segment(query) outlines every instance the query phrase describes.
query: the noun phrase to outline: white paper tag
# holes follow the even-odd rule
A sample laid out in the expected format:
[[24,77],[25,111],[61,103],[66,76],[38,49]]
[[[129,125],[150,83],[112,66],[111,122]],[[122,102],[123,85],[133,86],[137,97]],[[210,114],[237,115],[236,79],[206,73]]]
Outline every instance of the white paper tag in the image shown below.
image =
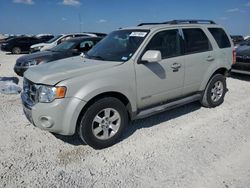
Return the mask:
[[147,33],[148,32],[133,32],[128,36],[133,37],[145,37]]

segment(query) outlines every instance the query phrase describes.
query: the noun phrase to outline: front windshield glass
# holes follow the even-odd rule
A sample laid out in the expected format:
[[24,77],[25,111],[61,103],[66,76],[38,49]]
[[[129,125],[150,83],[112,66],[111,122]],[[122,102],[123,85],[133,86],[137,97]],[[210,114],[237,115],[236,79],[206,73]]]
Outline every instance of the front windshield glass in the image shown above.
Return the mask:
[[55,41],[61,37],[63,35],[60,35],[56,36],[45,43],[51,43]]
[[50,49],[50,51],[66,51],[70,49],[73,49],[74,48],[76,43],[72,41],[66,41]]
[[118,30],[111,33],[106,37],[102,40],[95,46],[86,54],[86,58],[93,59],[103,60],[108,61],[124,61],[122,62],[129,60],[134,54],[146,37],[149,31],[147,30]]

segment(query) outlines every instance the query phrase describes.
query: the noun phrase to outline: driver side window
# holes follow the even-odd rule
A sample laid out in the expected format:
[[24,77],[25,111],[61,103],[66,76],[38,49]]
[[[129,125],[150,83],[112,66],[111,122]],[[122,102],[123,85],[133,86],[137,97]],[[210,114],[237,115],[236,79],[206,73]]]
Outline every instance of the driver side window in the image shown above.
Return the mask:
[[88,51],[94,46],[94,42],[92,41],[85,41],[80,43],[79,51],[84,52]]
[[74,36],[70,35],[68,36],[66,36],[61,39],[56,43],[59,44],[63,42],[72,38]]
[[157,50],[161,52],[162,58],[163,59],[174,57],[181,55],[181,41],[180,43],[181,38],[177,29],[173,30],[170,30],[162,31],[156,34],[155,35],[151,40],[147,46],[145,51],[150,50]]

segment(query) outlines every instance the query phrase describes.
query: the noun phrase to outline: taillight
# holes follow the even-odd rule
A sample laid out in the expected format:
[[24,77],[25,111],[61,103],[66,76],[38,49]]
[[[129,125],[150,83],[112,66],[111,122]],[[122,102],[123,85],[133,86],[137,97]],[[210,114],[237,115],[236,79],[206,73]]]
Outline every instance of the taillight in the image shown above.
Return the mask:
[[231,63],[235,64],[236,62],[236,51],[234,49],[232,53],[233,53],[232,59],[233,57],[233,62]]

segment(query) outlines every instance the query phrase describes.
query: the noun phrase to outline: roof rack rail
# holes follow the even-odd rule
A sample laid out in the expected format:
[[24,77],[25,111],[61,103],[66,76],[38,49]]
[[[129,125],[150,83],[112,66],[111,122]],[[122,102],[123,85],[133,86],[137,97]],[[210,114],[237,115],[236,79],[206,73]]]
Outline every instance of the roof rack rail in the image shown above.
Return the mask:
[[137,26],[149,25],[153,25],[168,24],[173,24],[171,25],[180,24],[217,24],[214,21],[210,20],[174,20],[170,21],[155,23],[141,23]]

